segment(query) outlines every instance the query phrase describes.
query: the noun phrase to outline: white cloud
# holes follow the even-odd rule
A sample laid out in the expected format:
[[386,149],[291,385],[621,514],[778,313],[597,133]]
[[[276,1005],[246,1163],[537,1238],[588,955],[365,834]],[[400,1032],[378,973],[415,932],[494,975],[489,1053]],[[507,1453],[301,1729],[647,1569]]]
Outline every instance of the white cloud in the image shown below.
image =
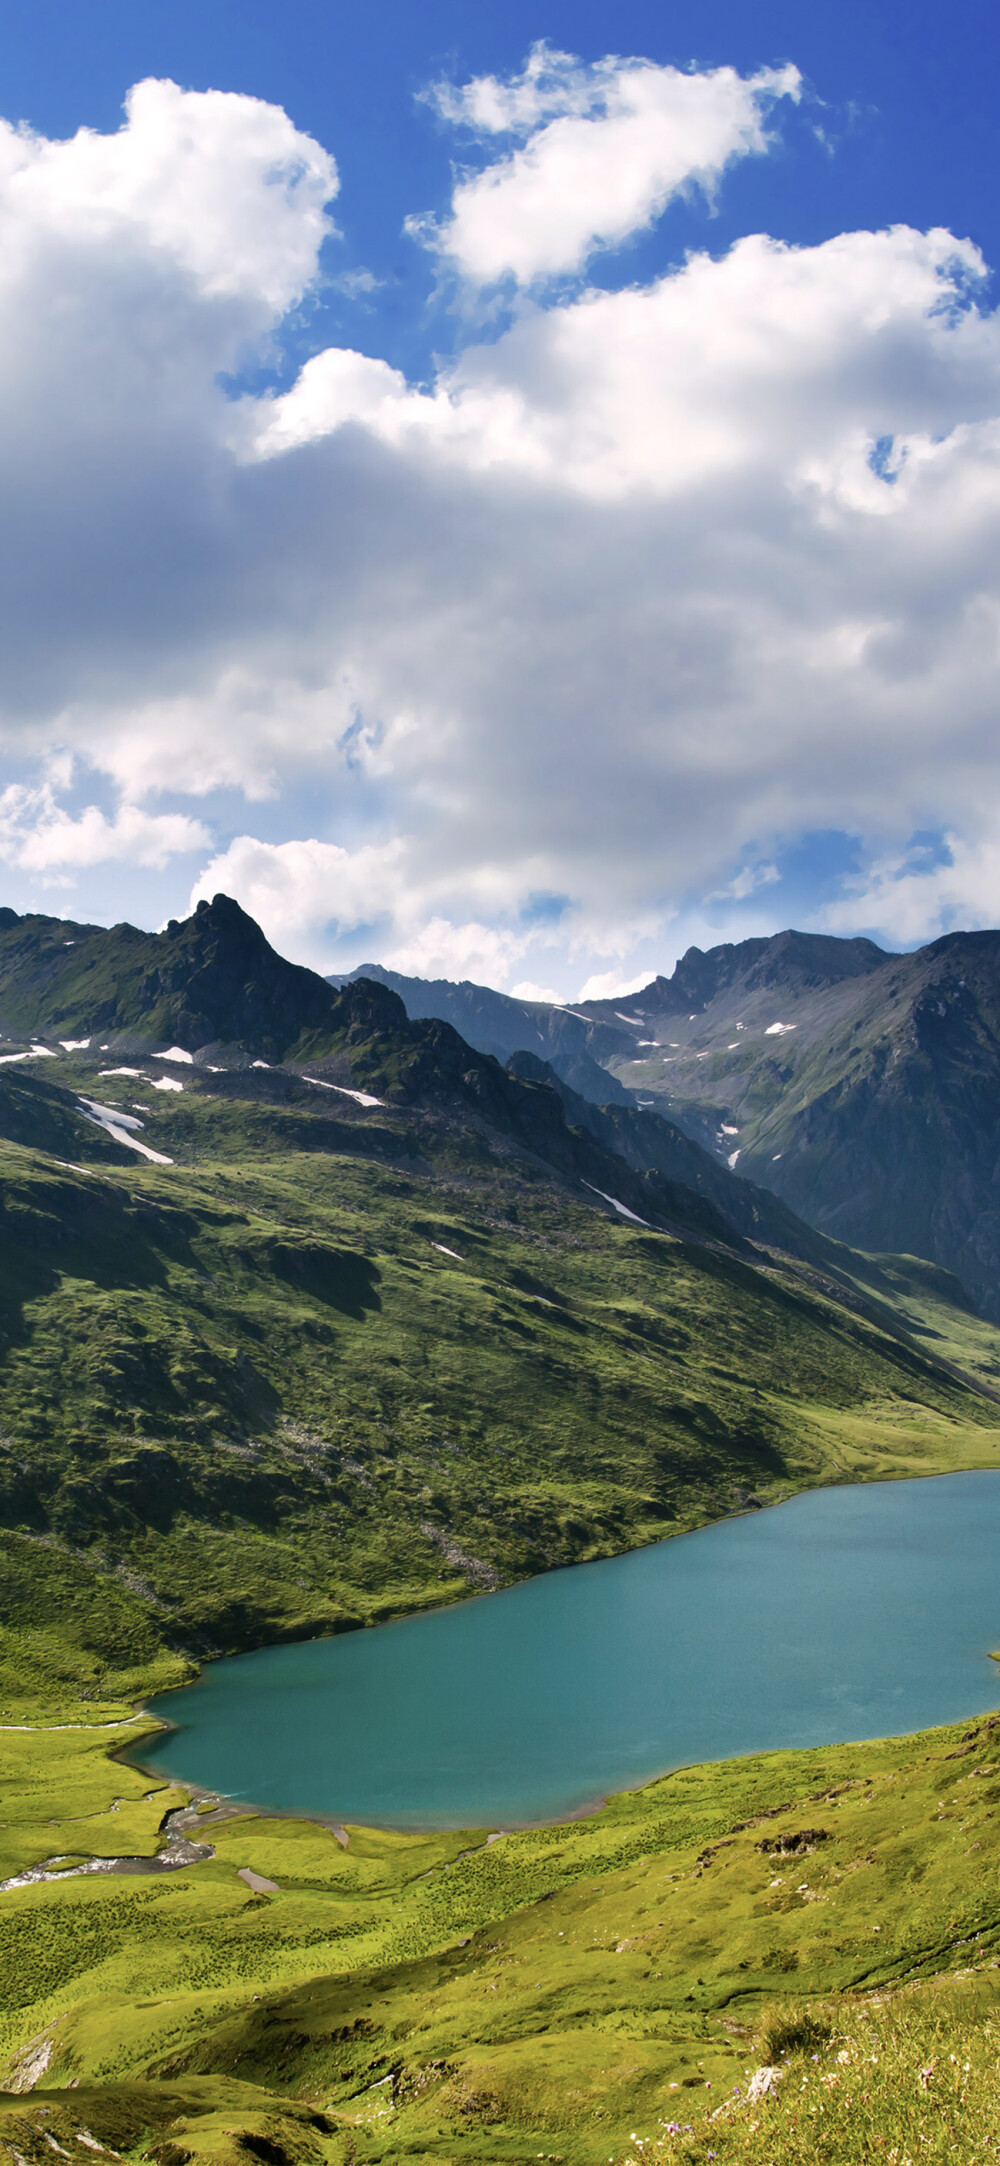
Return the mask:
[[[208,864],[191,889],[189,908],[221,891],[233,895],[260,924],[275,945],[319,966],[335,941],[352,935],[378,949],[358,959],[375,960],[412,976],[484,979],[504,983],[528,949],[545,944],[510,925],[488,924],[474,918],[445,916],[437,906],[449,883],[422,872],[404,838],[396,837],[383,844],[365,844],[352,851],[314,839],[272,844],[244,834]],[[451,898],[460,912],[463,898],[459,893]],[[479,884],[489,891],[489,871]],[[556,997],[540,991],[523,997]]]
[[847,895],[824,909],[820,919],[823,929],[847,936],[860,932],[873,934],[890,946],[906,947],[931,940],[950,930],[995,927],[1000,919],[1000,822],[995,816],[987,832],[971,837],[952,833],[943,838],[944,857],[926,847],[899,852],[875,862],[865,874],[849,881]]
[[261,925],[274,945],[308,960],[322,955],[332,936],[392,918],[404,844],[395,839],[382,847],[367,845],[354,852],[314,839],[271,844],[244,834],[211,860],[192,887],[188,909],[222,891],[234,896]]
[[390,943],[384,960],[401,972],[428,978],[443,977],[504,985],[532,943],[503,925],[489,925],[472,919],[457,923],[437,914],[409,934]]
[[0,860],[31,874],[42,875],[42,884],[66,884],[67,875],[111,861],[162,869],[171,858],[203,850],[210,842],[209,830],[200,822],[182,814],[150,814],[131,804],[120,808],[111,820],[93,803],[74,816],[61,805],[51,782],[36,787],[10,784],[0,794]]
[[778,867],[774,863],[762,862],[745,867],[723,888],[710,893],[704,899],[707,904],[730,901],[743,902],[763,888],[778,883],[781,877]]
[[338,188],[336,164],[316,143],[296,131],[280,108],[240,94],[183,92],[171,81],[144,80],[133,88],[126,101],[126,122],[114,136],[83,129],[67,142],[51,142],[29,130],[0,121],[0,178],[6,218],[2,285],[9,293],[25,273],[33,246],[55,238],[82,249],[156,255],[188,275],[202,295],[246,302],[262,320],[280,315],[298,298],[314,274],[317,250],[330,227],[325,207]]
[[[856,233],[798,249],[757,234],[636,288],[538,305],[416,390],[381,357],[331,350],[312,359],[285,397],[226,398],[219,375],[261,354],[316,271],[333,164],[272,108],[143,85],[119,134],[52,145],[0,132],[0,213],[9,236],[0,271],[0,740],[17,786],[4,802],[8,863],[86,887],[92,863],[135,868],[128,911],[142,917],[154,869],[195,846],[213,854],[195,895],[231,887],[285,949],[317,963],[375,958],[418,972],[571,988],[584,977],[622,990],[712,893],[741,908],[780,850],[817,825],[858,835],[875,873],[843,906],[926,927],[951,910],[990,908],[1000,610],[1000,331],[982,296],[977,251],[944,231]],[[555,121],[554,96],[539,72],[511,88],[522,135]],[[902,856],[915,830],[951,836],[951,867],[922,872]],[[69,798],[71,759],[85,757],[104,811]],[[180,905],[180,866],[171,896],[158,878],[149,917]]]
[[[472,347],[441,377],[433,393],[414,392],[386,362],[335,349],[313,358],[283,398],[246,403],[247,450],[264,457],[354,424],[394,449],[473,473],[508,474],[553,490],[600,498],[691,499],[694,490],[727,481],[737,490],[750,483],[809,499],[815,521],[845,510],[891,521],[956,447],[951,437],[970,411],[992,416],[1000,348],[995,322],[960,306],[985,269],[976,249],[943,231],[897,230],[840,236],[815,248],[792,248],[758,235],[740,241],[719,261],[701,255],[645,288],[595,294],[532,314],[491,345]],[[871,468],[875,444],[892,440],[899,477],[884,481]],[[859,636],[872,625],[866,608]]]
[[527,133],[528,141],[482,171],[458,180],[445,222],[412,220],[411,229],[424,238],[472,284],[484,288],[508,277],[526,286],[559,274],[578,272],[596,249],[617,246],[653,223],[673,196],[696,185],[709,195],[730,161],[766,149],[765,116],[778,98],[801,96],[801,80],[797,68],[763,69],[747,80],[728,67],[698,73],[632,59],[608,58],[590,67],[568,55],[536,46],[523,75],[505,82],[493,77],[475,79],[460,91],[439,85],[435,99],[442,114],[483,134]]

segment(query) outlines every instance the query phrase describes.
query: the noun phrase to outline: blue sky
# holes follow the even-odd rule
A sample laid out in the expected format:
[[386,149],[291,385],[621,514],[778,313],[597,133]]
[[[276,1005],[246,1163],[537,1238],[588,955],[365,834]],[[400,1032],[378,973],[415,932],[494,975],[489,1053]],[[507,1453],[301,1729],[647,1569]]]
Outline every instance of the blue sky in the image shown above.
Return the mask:
[[[909,946],[957,923],[996,923],[1000,821],[995,782],[999,361],[991,271],[1000,261],[996,128],[1000,35],[987,7],[480,5],[67,5],[9,6],[0,25],[0,111],[14,127],[0,184],[14,241],[0,307],[0,550],[8,572],[0,682],[2,896],[16,907],[153,924],[219,885],[239,894],[285,951],[332,969],[364,959],[573,995],[663,969],[683,946],[804,922]],[[138,99],[122,131],[125,93],[150,78],[178,89]]]

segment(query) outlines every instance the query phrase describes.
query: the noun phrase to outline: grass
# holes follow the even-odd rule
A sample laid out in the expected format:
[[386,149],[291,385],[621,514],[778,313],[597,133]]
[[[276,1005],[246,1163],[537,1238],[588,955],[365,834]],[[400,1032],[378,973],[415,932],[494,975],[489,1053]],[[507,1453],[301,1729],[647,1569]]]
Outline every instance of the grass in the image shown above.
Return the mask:
[[[1000,2159],[1000,2026],[995,1979],[975,1974],[959,1982],[820,2005],[798,2026],[783,2011],[762,2026],[754,2042],[759,2059],[721,2105],[709,2109],[678,2106],[648,2134],[635,2129],[616,2166],[652,2166],[653,2161],[717,2161],[719,2166],[860,2166],[877,2157],[889,2166],[922,2166],[922,2161],[976,2163]],[[754,2078],[770,2087],[753,2097]]]
[[[512,1834],[487,1846],[483,1833],[426,1837],[350,1829],[348,1849],[315,1823],[203,1814],[197,1832],[216,1847],[212,1861],[153,1880],[70,1878],[0,1894],[7,2083],[50,2055],[26,2112],[81,2112],[69,2082],[95,2099],[167,2098],[208,2086],[194,2120],[226,2150],[249,2096],[277,2130],[289,2106],[322,2114],[330,2132],[291,2127],[289,2159],[304,2141],[332,2160],[523,2160],[556,2155],[577,2166],[676,2154],[748,2161],[869,2157],[875,2133],[913,2156],[978,2158],[979,2151],[927,2150],[936,2107],[966,2087],[966,2111],[986,2115],[998,2055],[993,2023],[1000,1986],[1000,1720],[990,1717],[913,1738],[764,1756],[681,1770],[572,1824]],[[48,1845],[52,1854],[108,1853],[116,1822],[151,1849],[167,1795],[108,1757],[108,1733],[0,1736],[12,1780],[3,1797],[8,1859]],[[746,2106],[747,2070],[775,2063],[785,2070],[774,2097]],[[246,1866],[278,1884],[277,1896],[254,1896],[236,1876]]]
[[[327,1112],[305,1086],[262,1083],[257,1101],[189,1078],[145,1129],[173,1166],[117,1164],[74,1129],[71,1164],[27,1143],[0,1144],[0,1562],[0,1879],[57,1858],[59,1878],[0,1892],[1,2044],[9,2086],[35,2085],[0,2106],[0,2142],[28,2161],[95,2156],[78,2134],[159,2166],[262,2160],[268,2166],[565,2158],[568,2166],[601,2166],[659,2145],[756,2161],[841,2155],[793,2148],[826,2138],[872,2024],[884,2035],[885,2141],[913,2153],[930,2092],[911,2097],[914,2054],[940,2085],[935,2025],[987,2097],[999,1931],[1000,1732],[987,1722],[911,1739],[684,1769],[578,1823],[486,1840],[485,1831],[423,1837],[351,1829],[348,1849],[315,1823],[202,1813],[211,1860],[153,1878],[74,1874],[87,1858],[153,1854],[179,1794],[108,1754],[141,1731],[133,1700],[185,1676],[205,1653],[366,1623],[466,1593],[473,1570],[507,1579],[652,1540],[811,1484],[997,1464],[1000,1408],[952,1370],[991,1382],[1000,1371],[1000,1342],[927,1267],[906,1259],[859,1260],[855,1294],[773,1254],[614,1222],[536,1160],[484,1128],[409,1110]],[[790,2068],[753,2126],[735,2091],[787,2012]],[[106,1079],[101,1095],[124,1106],[144,1085]],[[256,1895],[238,1876],[246,1867],[278,1886]]]
[[[281,1080],[281,1103],[240,1099],[227,1087],[191,1082],[146,1124],[176,1164],[76,1167],[10,1143],[0,1145],[0,1188],[9,1240],[0,1254],[0,1628],[44,1638],[54,1615],[80,1692],[119,1695],[156,1660],[166,1683],[204,1654],[357,1625],[461,1594],[485,1575],[500,1582],[652,1540],[811,1483],[997,1463],[1000,1406],[941,1368],[972,1323],[933,1286],[934,1319],[917,1307],[928,1288],[880,1276],[877,1310],[796,1266],[704,1239],[619,1225],[489,1133],[409,1110],[331,1116],[306,1085]],[[1000,1336],[980,1325],[979,1368],[1000,1360]],[[125,1107],[141,1084],[108,1078],[101,1091]],[[449,1565],[443,1541],[470,1561]]]

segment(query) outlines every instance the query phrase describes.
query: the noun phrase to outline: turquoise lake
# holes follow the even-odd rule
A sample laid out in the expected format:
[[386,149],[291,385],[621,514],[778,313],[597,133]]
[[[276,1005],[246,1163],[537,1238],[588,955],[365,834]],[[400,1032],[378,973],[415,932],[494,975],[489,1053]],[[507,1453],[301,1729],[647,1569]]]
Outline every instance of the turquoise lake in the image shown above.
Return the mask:
[[366,1631],[255,1652],[210,1664],[197,1683],[149,1703],[176,1728],[142,1748],[142,1766],[264,1807],[397,1828],[507,1827],[558,1818],[678,1765],[785,1746],[807,1746],[912,1731],[1000,1705],[1000,1669],[987,1658],[1000,1644],[1000,1471],[975,1473],[822,1490],[608,1561],[556,1571],[502,1592]]

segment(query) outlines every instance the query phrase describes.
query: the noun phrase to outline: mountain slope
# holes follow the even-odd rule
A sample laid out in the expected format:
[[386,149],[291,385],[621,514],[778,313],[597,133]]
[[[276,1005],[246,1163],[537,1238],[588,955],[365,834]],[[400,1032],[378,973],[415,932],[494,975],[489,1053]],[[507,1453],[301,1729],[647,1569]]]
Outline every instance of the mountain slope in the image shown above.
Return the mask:
[[519,1051],[528,1051],[545,1062],[579,1095],[598,1104],[632,1102],[632,1094],[587,1050],[592,1028],[585,1017],[548,1003],[521,1001],[469,981],[423,980],[365,963],[346,975],[331,975],[327,982],[339,988],[363,978],[386,986],[401,998],[412,1020],[439,1019],[448,1022],[469,1045],[504,1062]]
[[[987,1314],[1000,1317],[1000,933],[950,934],[909,956],[884,955],[870,943],[792,934],[685,957],[671,980],[658,979],[627,1005],[641,1020],[633,1029],[633,1044],[613,1055],[615,1068],[695,1135],[772,1189],[810,1223],[858,1247],[900,1250],[929,1257],[959,1274]],[[594,1010],[595,1028],[608,1029],[607,1003]]]
[[[960,1276],[986,1315],[1000,1320],[1000,933],[951,934],[910,955],[889,955],[869,941],[790,932],[708,950],[690,949],[673,972],[628,998],[582,1003],[574,1013],[574,1058],[598,1063],[626,1089],[634,1106],[666,1115],[714,1157],[776,1193],[801,1220],[853,1247],[922,1255]],[[549,1060],[556,1074],[594,1104],[606,1096],[590,1074],[577,1083],[566,1062],[545,1051],[546,1033],[564,1028],[562,1011],[523,1007],[523,1051]],[[407,1002],[457,1000],[476,1012],[480,989],[397,981]],[[651,1135],[622,1119],[617,1146],[633,1164],[654,1148]]]

